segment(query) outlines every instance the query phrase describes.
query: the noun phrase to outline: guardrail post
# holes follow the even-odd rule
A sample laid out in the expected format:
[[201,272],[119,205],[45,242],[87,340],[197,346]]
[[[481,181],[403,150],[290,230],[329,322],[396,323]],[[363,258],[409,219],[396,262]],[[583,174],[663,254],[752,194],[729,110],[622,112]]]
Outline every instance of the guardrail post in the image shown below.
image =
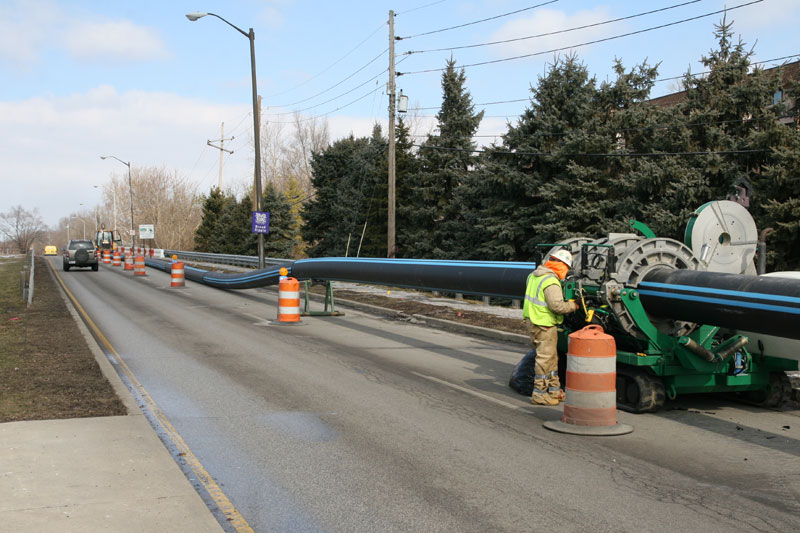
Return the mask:
[[28,287],[27,302],[28,307],[32,304],[34,292],[34,280],[35,262],[34,251],[31,247],[30,254],[31,260],[30,271],[30,275]]

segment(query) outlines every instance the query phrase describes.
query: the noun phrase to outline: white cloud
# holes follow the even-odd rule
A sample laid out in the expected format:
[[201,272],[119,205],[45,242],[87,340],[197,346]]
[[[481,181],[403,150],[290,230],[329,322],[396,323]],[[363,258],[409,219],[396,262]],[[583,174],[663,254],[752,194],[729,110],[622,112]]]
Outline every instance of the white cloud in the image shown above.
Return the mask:
[[6,62],[20,66],[26,66],[38,59],[38,49],[48,36],[57,19],[57,15],[46,2],[29,1],[24,3],[19,1],[0,4],[0,61]]
[[0,62],[6,62],[22,68],[28,68],[50,49],[65,50],[77,61],[99,61],[121,63],[161,59],[169,55],[164,42],[158,33],[151,28],[138,25],[128,20],[110,20],[94,17],[90,12],[77,15],[63,9],[55,3],[46,1],[15,0],[7,3],[0,3]]
[[163,40],[153,29],[137,25],[127,20],[119,21],[73,21],[64,32],[63,43],[68,52],[78,60],[87,61],[144,61],[163,58],[168,55]]
[[275,7],[269,6],[265,6],[258,15],[258,20],[265,26],[270,29],[275,29],[279,28],[284,24],[285,20],[282,14]]
[[[21,100],[0,102],[0,129],[16,132],[0,145],[0,191],[0,213],[17,204],[30,209],[38,206],[47,224],[54,225],[62,217],[77,209],[80,204],[95,205],[99,200],[99,192],[91,186],[104,184],[110,175],[124,173],[125,167],[112,161],[101,161],[99,155],[113,154],[137,166],[163,166],[180,171],[204,190],[216,179],[218,159],[206,145],[206,140],[217,138],[222,120],[226,122],[226,135],[235,134],[240,143],[235,154],[227,159],[225,166],[225,180],[230,183],[252,176],[252,150],[247,137],[252,124],[247,121],[248,105],[222,105],[199,99],[182,97],[173,93],[138,91],[119,92],[111,86],[99,86],[87,91],[63,97],[39,96]],[[238,125],[240,131],[231,131]]]
[[[727,16],[728,23],[733,21],[733,29],[736,34],[745,33],[774,28],[796,27],[800,20],[800,0],[781,0],[777,2],[766,2],[747,8],[730,12]],[[723,9],[727,3],[721,2],[718,9]],[[792,46],[788,42],[786,46]]]
[[[555,10],[546,9],[538,10],[529,16],[518,18],[507,23],[489,37],[488,41],[498,41],[543,34],[604,21],[615,18],[607,7],[598,7],[591,10],[585,10],[570,14]],[[590,41],[610,35],[610,29],[615,33],[621,33],[624,23],[615,23],[601,26],[501,44],[489,47],[493,54],[501,57],[534,53],[557,49]]]

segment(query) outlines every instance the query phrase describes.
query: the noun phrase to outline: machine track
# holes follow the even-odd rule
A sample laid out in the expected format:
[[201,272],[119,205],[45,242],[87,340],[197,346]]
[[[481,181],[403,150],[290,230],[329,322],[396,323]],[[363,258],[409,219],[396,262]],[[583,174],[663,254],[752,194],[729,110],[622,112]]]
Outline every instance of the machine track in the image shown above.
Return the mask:
[[792,397],[792,385],[791,381],[785,372],[772,372],[769,376],[769,385],[766,390],[750,391],[736,396],[737,399],[749,404],[769,408],[779,408],[786,404]]
[[644,370],[624,365],[618,365],[616,383],[618,409],[634,413],[656,412],[662,408],[665,402],[666,396],[663,383],[659,378],[648,373]]

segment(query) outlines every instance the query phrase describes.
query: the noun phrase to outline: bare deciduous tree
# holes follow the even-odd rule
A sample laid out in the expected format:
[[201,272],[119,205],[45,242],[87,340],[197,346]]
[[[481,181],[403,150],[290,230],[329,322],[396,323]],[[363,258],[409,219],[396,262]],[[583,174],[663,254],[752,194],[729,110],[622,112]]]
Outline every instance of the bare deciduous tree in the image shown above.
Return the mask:
[[[131,172],[131,185],[133,208],[133,228],[138,237],[138,225],[143,224],[155,224],[155,241],[146,244],[162,248],[186,250],[193,250],[194,232],[200,221],[201,213],[201,204],[196,185],[188,182],[187,179],[163,167],[132,167]],[[104,203],[101,209],[101,225],[109,228],[113,227],[112,205],[115,195],[117,206],[117,229],[126,245],[129,241],[131,196],[126,172],[124,176],[113,176],[111,182],[104,187],[103,194]]]
[[317,118],[305,118],[296,112],[291,125],[292,131],[287,133],[285,123],[264,121],[261,128],[262,164],[262,174],[266,182],[273,183],[278,190],[285,193],[291,188],[298,187],[304,192],[304,197],[312,194],[310,161],[312,153],[324,150],[330,142],[327,120]]
[[11,208],[8,212],[0,214],[0,233],[19,248],[20,253],[26,253],[36,239],[44,234],[46,226],[39,214],[38,208],[34,208],[34,211],[29,211],[19,205]]

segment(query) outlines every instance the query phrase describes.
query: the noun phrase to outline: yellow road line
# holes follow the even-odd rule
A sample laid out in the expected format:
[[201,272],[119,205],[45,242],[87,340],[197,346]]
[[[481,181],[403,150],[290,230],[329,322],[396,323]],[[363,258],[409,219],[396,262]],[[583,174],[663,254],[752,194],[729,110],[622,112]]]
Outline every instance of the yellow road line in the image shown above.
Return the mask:
[[47,262],[62,288],[96,338],[103,346],[107,352],[113,354],[124,373],[141,398],[145,403],[181,456],[204,487],[217,506],[222,510],[228,523],[234,527],[237,532],[247,533],[254,531],[206,470],[174,427],[129,368],[121,356],[114,348],[66,286],[61,277],[49,261]]

